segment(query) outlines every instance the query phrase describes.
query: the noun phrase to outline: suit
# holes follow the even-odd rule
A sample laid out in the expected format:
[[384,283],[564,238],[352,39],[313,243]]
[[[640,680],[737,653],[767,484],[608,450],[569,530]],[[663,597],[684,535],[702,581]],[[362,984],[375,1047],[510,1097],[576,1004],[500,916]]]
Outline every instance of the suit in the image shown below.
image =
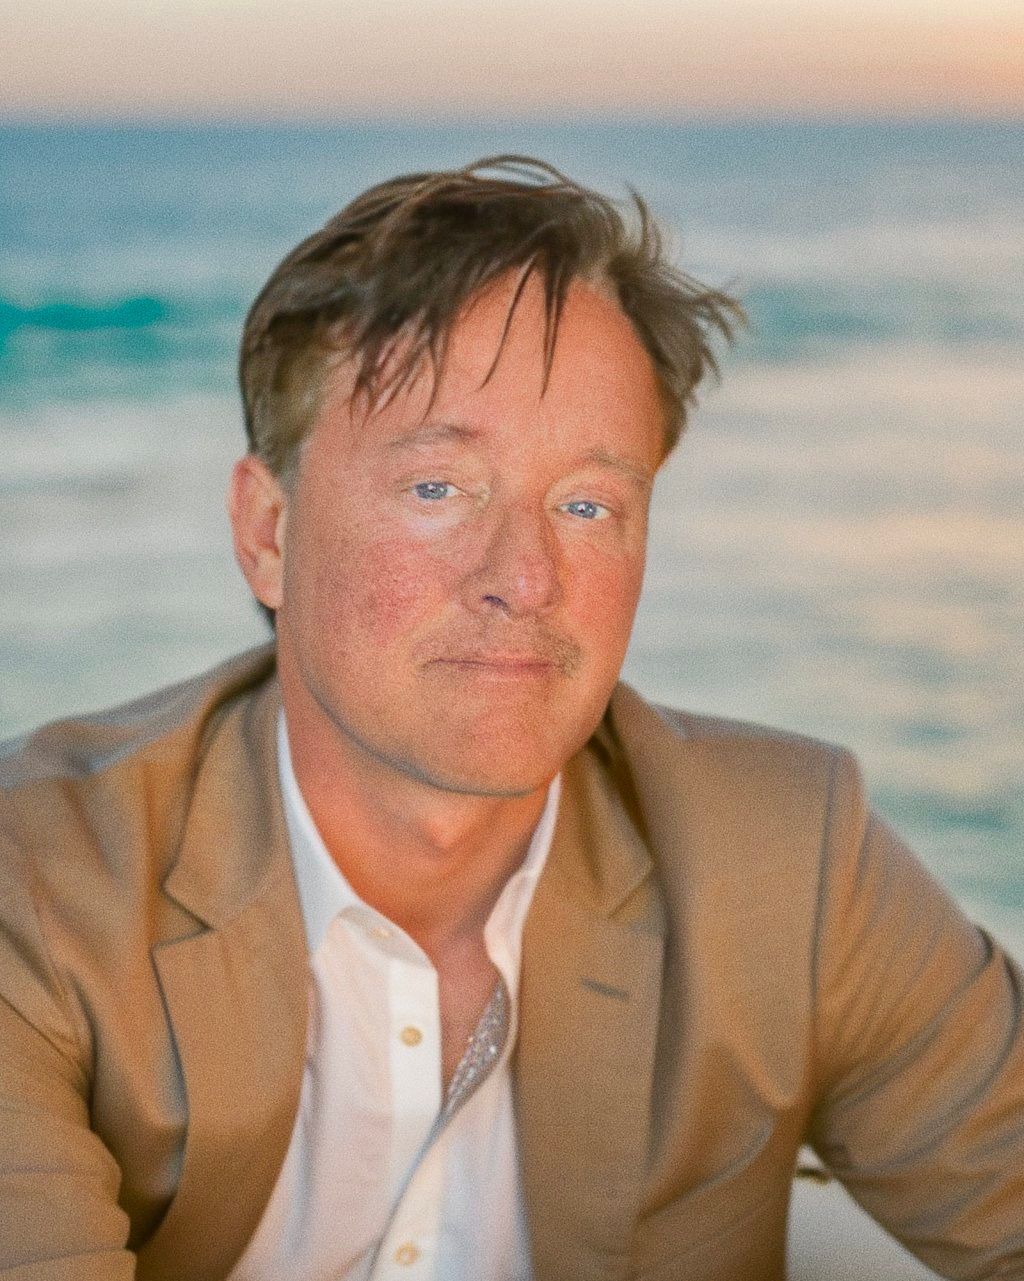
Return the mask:
[[[1024,1028],[1016,967],[969,922],[865,803],[856,764],[847,752],[798,736],[657,708],[620,683],[592,740],[567,764],[553,845],[526,924],[514,1077],[524,1182],[537,1280],[771,1281],[784,1275],[785,1218],[796,1151],[808,1138],[866,1208],[905,1239],[935,1270],[956,1277],[1024,1277]],[[269,648],[123,709],[42,729],[10,751],[0,770],[4,790],[0,866],[0,1268],[17,1281],[213,1281],[226,1275],[258,1223],[289,1145],[306,1047],[307,953],[281,809],[273,738],[279,697]]]

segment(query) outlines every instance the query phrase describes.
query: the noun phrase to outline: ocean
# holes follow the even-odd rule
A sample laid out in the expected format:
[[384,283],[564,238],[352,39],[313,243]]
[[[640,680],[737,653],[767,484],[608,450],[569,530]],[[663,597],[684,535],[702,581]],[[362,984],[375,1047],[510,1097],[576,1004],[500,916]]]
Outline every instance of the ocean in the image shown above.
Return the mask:
[[722,358],[722,384],[707,388],[681,447],[661,473],[653,506],[648,574],[624,677],[652,699],[784,727],[846,744],[860,756],[874,801],[974,916],[1024,954],[1024,344],[1024,127],[1017,122],[663,123],[620,123],[78,126],[0,125],[0,492],[4,530],[0,575],[0,738],[68,712],[98,708],[194,672],[266,635],[233,562],[222,497],[229,466],[243,444],[233,376],[238,331],[248,303],[282,254],[366,185],[399,172],[459,164],[496,151],[536,154],[613,194],[633,186],[651,201],[687,271],[742,296],[751,326]]

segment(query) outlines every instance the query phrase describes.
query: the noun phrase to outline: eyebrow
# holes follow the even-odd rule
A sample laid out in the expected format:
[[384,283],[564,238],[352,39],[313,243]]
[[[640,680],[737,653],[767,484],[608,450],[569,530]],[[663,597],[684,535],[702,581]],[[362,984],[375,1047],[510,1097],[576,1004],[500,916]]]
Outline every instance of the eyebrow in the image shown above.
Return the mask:
[[464,443],[478,440],[482,434],[479,430],[461,424],[444,422],[423,424],[387,442],[386,449],[394,452],[422,445],[454,440]]
[[[397,452],[426,445],[453,441],[459,444],[467,444],[479,441],[483,434],[480,430],[458,423],[443,422],[423,424],[387,442],[386,448],[390,452]],[[595,447],[585,453],[580,460],[581,463],[592,463],[619,471],[645,492],[652,487],[653,477],[648,468],[636,460],[600,447]]]
[[632,480],[642,489],[646,490],[651,488],[654,478],[648,469],[637,461],[626,456],[611,452],[598,447],[587,452],[583,458],[583,462],[590,462],[618,470]]

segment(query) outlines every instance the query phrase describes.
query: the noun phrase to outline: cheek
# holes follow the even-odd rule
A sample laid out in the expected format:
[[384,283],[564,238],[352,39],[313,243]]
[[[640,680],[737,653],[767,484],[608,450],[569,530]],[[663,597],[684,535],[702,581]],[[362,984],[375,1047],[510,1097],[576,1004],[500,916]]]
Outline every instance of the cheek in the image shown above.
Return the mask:
[[359,631],[371,645],[384,647],[395,639],[408,634],[436,614],[451,593],[450,572],[440,560],[409,544],[408,540],[383,538],[362,545],[356,555],[346,559],[346,565],[332,568],[326,588],[333,599],[345,602],[341,610],[347,631]]
[[591,555],[572,572],[569,591],[570,611],[581,636],[606,637],[611,643],[629,632],[638,601],[643,575],[643,563],[633,558]]

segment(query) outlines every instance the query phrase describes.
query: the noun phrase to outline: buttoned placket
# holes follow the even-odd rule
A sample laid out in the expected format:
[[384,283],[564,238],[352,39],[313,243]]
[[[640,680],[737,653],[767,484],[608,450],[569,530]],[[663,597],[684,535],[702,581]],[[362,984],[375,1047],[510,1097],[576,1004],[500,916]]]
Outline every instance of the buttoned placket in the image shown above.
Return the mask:
[[[441,1097],[441,1030],[437,974],[427,956],[402,930],[367,908],[372,921],[359,923],[371,941],[388,950],[391,1095],[394,1118],[391,1168],[399,1190],[370,1271],[370,1281],[400,1281],[404,1278],[434,1278],[444,1186],[448,1126],[459,1110],[506,1060],[512,1040],[510,1023],[494,1057],[486,1056],[477,1078],[472,1081],[450,1109]],[[497,1003],[504,1013],[508,1005],[508,977],[502,972],[500,1002],[493,993],[480,1023]],[[479,1032],[479,1023],[466,1052]],[[503,956],[503,971],[510,958]],[[452,1084],[460,1078],[458,1067]]]

